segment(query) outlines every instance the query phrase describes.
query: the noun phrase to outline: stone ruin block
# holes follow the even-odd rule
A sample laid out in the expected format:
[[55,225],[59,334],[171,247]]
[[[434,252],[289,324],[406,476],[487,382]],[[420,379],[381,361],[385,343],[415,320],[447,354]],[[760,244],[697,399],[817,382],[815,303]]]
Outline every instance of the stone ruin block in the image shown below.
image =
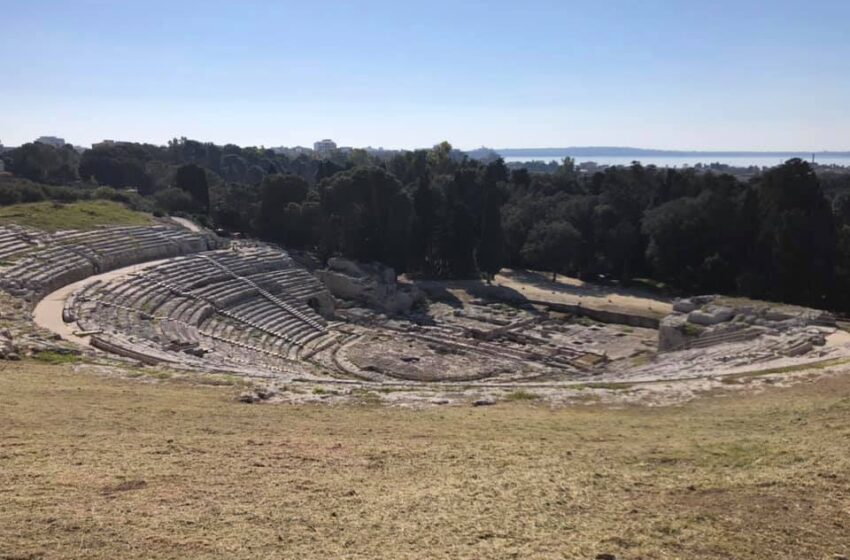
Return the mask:
[[699,310],[691,311],[688,315],[688,322],[699,325],[706,326],[710,326],[729,321],[734,317],[735,313],[731,308],[720,306],[709,306]]

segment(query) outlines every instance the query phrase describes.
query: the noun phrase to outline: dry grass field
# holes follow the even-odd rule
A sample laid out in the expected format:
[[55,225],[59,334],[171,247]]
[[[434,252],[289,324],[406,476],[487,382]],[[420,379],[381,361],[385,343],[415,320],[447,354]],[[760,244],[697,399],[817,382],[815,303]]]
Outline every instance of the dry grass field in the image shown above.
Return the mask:
[[759,393],[710,396],[680,407],[612,409],[592,406],[553,410],[525,400],[486,407],[434,408],[416,411],[364,404],[340,406],[243,405],[234,400],[238,388],[201,386],[175,380],[143,381],[73,373],[71,364],[26,362],[0,364],[0,559],[16,558],[586,558],[649,559],[835,559],[850,555],[850,374]]

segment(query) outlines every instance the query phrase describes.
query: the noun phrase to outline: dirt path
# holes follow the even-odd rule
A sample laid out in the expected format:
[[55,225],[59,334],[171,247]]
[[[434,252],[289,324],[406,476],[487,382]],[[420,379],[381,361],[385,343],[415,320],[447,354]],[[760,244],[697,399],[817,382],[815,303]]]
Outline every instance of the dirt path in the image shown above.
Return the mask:
[[58,334],[64,339],[83,346],[90,346],[90,336],[78,336],[73,333],[77,330],[76,323],[64,323],[62,316],[65,302],[71,294],[96,281],[109,281],[124,276],[161,264],[170,259],[160,259],[117,269],[81,280],[63,287],[49,294],[38,303],[33,312],[34,321],[38,326]]
[[626,288],[599,285],[564,276],[559,276],[557,282],[552,282],[550,275],[532,271],[504,269],[494,279],[490,286],[479,280],[415,280],[411,282],[430,293],[444,291],[464,304],[479,297],[494,297],[514,301],[521,301],[525,300],[572,306],[581,306],[585,308],[661,319],[672,312],[672,304],[665,299],[644,291]]
[[660,317],[665,316],[672,312],[672,305],[668,302],[638,291],[624,288],[615,288],[587,283],[574,278],[559,276],[557,282],[553,283],[548,275],[529,271],[511,270],[507,269],[495,277],[495,284],[521,293],[529,299],[571,305],[581,305],[588,308]]
[[171,215],[170,219],[185,228],[193,232],[201,232],[202,228],[190,220],[185,218],[172,216]]
[[[89,277],[61,288],[49,294],[38,303],[33,312],[34,321],[37,325],[60,335],[64,339],[83,346],[90,346],[90,336],[78,336],[73,333],[78,330],[75,323],[68,324],[63,321],[62,314],[66,300],[71,294],[96,281],[107,281],[134,273],[162,263],[170,259],[161,259],[153,261],[128,266],[97,275]],[[179,217],[170,217],[171,220],[192,232],[202,232],[202,228],[190,220]]]

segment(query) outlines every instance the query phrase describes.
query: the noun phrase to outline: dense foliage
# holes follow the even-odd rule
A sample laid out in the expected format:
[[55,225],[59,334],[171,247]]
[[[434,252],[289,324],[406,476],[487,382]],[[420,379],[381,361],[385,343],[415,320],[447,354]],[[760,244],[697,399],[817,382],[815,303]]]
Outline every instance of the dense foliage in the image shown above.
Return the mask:
[[292,158],[264,148],[212,145],[179,138],[165,146],[119,143],[99,145],[79,156],[71,150],[30,143],[3,156],[17,185],[0,184],[0,205],[44,199],[107,198],[161,211],[193,214],[212,227],[258,237],[325,257],[339,254],[366,261],[383,261],[400,271],[445,277],[493,276],[503,266],[523,267],[599,280],[629,282],[637,278],[649,278],[685,292],[719,292],[850,310],[850,299],[841,287],[850,284],[850,174],[830,172],[818,177],[808,163],[794,159],[744,182],[728,174],[640,166],[614,167],[592,174],[578,172],[570,159],[547,173],[508,169],[500,158],[486,163],[464,157],[445,143],[432,148],[380,158],[361,150],[320,159],[304,155]]

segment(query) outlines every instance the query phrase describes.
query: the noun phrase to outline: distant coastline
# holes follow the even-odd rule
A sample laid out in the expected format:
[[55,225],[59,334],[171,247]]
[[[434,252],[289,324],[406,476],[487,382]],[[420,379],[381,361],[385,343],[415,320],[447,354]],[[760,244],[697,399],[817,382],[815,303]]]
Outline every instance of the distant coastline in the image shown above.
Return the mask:
[[850,158],[850,151],[702,151],[668,150],[636,148],[628,147],[565,147],[563,148],[497,148],[492,150],[504,157],[516,158],[521,157],[550,157],[554,158],[571,157],[642,157],[723,158],[796,158],[810,159],[814,155],[816,159],[820,156],[835,158]]

